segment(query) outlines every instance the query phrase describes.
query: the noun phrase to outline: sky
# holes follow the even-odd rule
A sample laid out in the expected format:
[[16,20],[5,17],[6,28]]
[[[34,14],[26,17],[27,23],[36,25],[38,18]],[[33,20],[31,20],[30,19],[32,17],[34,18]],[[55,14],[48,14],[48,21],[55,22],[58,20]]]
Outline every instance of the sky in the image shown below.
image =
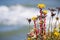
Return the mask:
[[[46,4],[46,8],[52,7],[50,8],[55,7],[53,8],[58,7],[60,7],[59,3],[60,5],[60,0],[0,0],[0,24],[11,25],[13,25],[20,24],[18,25],[23,24],[27,24],[28,23],[26,19],[26,18],[30,17],[31,18],[33,16],[39,15],[39,8],[38,10],[37,5],[38,3],[42,3]],[[50,12],[47,14],[50,15]],[[29,7],[28,8],[28,6],[29,6]]]
[[59,3],[60,5],[60,0],[0,0],[0,5],[9,5],[22,4],[23,5],[36,7],[37,4],[39,3],[43,3],[47,5],[49,7],[53,7],[60,6]]

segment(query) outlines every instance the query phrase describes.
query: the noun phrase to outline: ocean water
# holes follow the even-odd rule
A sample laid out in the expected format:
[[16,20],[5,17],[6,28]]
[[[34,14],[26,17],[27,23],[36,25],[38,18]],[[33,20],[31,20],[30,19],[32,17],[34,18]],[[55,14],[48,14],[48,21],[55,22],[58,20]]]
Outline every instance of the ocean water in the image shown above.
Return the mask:
[[[1,26],[3,27],[0,26],[0,40],[26,40],[27,35],[28,31],[29,31],[27,26],[25,26],[21,28],[19,27],[21,26],[5,26],[7,27],[3,26],[5,27]],[[26,27],[26,28],[25,29],[25,27]]]
[[[36,6],[38,3],[45,3],[48,9],[49,7],[54,7],[55,8],[55,7],[60,7],[60,0],[0,0],[0,40],[26,40],[27,33],[29,32],[29,28],[28,28],[28,25],[26,19],[25,19],[26,17],[30,17],[32,16],[35,15],[35,14],[32,13],[38,13],[38,9],[36,8]],[[27,7],[31,7],[31,8],[27,8]],[[18,6],[15,6],[15,5],[18,5]],[[24,5],[24,6],[21,6],[21,5]],[[26,8],[25,8],[26,5]],[[36,15],[38,15],[36,14]],[[29,14],[28,13],[29,13]]]

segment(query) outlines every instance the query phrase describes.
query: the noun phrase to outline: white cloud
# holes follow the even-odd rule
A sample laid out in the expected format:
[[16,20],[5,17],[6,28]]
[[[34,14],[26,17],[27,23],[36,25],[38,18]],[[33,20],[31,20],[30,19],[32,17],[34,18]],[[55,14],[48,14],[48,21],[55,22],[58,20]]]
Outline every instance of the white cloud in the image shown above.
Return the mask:
[[[30,18],[34,16],[39,15],[39,10],[36,8],[28,8],[21,5],[14,5],[10,6],[9,7],[7,6],[0,6],[0,23],[8,25],[12,25],[21,24],[27,24],[28,23],[26,19],[26,18]],[[48,12],[47,16],[48,14],[47,19],[47,24],[50,17],[50,12],[48,10]]]
[[[34,8],[28,8],[21,5],[13,5],[13,6],[9,6],[9,7],[8,6],[0,6],[0,24],[6,24],[6,25],[15,25],[19,23],[19,24],[28,24],[26,23],[27,21],[26,18],[30,17],[31,18],[31,16],[34,16],[35,15],[36,16],[38,14],[37,12],[39,11]],[[37,14],[36,14],[37,13]]]

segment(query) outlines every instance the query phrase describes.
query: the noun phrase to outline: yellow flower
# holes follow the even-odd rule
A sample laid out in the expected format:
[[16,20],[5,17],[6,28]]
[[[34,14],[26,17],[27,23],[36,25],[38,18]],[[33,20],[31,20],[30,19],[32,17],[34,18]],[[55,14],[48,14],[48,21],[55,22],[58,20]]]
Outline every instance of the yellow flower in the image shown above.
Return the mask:
[[43,14],[46,15],[47,14],[47,10],[43,10]]
[[45,4],[38,4],[37,7],[40,8],[45,8]]
[[54,30],[54,34],[57,38],[59,35],[59,33],[57,28],[55,26]]
[[57,38],[59,36],[59,32],[54,32],[54,34]]
[[32,39],[28,37],[27,40],[31,40]]
[[37,17],[35,16],[33,17],[32,18],[33,21],[37,19]]

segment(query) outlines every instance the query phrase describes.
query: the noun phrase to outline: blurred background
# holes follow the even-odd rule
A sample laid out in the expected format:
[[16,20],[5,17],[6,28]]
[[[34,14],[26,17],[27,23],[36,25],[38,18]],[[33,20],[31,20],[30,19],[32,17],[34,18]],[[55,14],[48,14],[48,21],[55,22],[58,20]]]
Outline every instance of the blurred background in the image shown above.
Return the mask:
[[[29,32],[29,28],[28,21],[27,22],[26,18],[31,18],[33,16],[39,15],[39,8],[38,10],[37,5],[38,3],[42,3],[46,4],[47,8],[46,6],[46,9],[50,7],[52,8],[59,7],[60,7],[60,0],[0,0],[0,40],[25,40],[26,38],[27,33]],[[31,24],[31,27],[33,27],[33,21]],[[48,22],[49,17],[48,15],[47,20]],[[49,16],[49,13],[48,14]],[[47,22],[47,24],[48,24],[48,23]]]

